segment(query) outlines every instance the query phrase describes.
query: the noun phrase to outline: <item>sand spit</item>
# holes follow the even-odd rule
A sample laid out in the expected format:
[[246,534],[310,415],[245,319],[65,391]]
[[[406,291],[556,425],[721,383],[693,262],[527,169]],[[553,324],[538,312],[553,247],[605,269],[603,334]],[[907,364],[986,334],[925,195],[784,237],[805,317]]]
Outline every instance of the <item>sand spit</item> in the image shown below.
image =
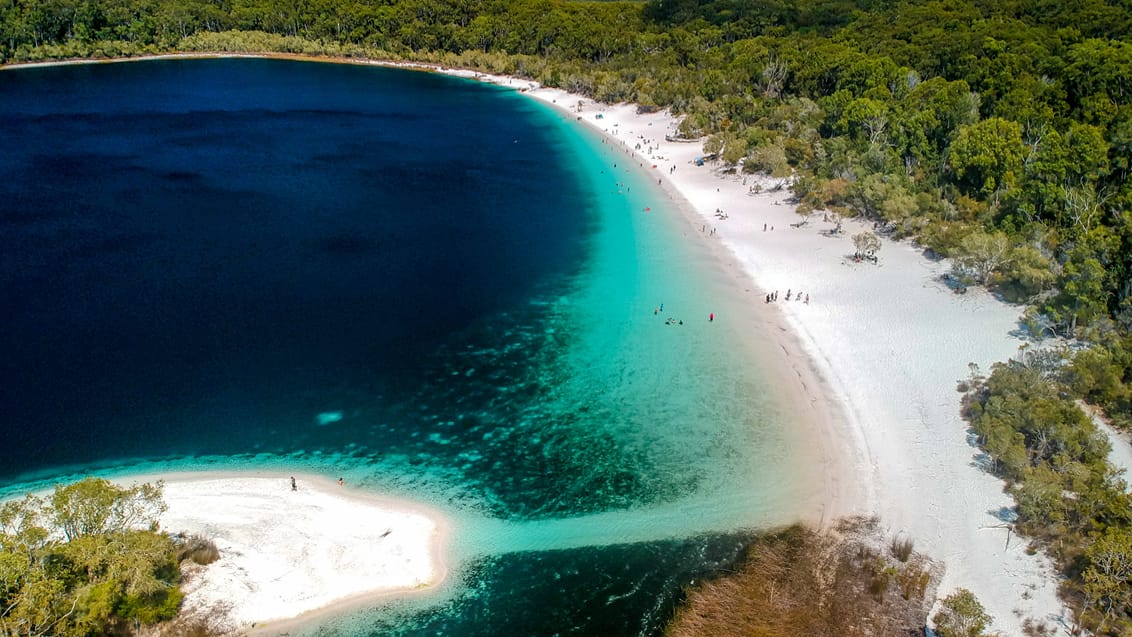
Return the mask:
[[216,542],[222,558],[207,567],[193,567],[185,583],[185,616],[225,617],[219,624],[233,631],[255,627],[257,633],[276,634],[302,624],[312,623],[327,613],[372,604],[378,596],[434,591],[446,576],[445,553],[449,523],[437,512],[403,501],[368,494],[319,476],[296,474],[294,491],[288,474],[268,475],[249,472],[207,472],[131,477],[130,482],[165,479],[165,499],[169,510],[161,517],[163,531],[199,534]]

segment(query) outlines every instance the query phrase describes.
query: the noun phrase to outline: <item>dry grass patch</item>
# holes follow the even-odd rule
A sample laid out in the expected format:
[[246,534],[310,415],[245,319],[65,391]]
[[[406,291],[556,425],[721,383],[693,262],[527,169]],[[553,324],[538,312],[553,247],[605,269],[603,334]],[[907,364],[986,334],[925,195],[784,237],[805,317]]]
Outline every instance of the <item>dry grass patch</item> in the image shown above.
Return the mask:
[[750,547],[744,562],[734,574],[706,582],[687,591],[687,601],[678,608],[665,633],[667,637],[769,637],[805,635],[809,637],[862,637],[922,635],[939,570],[927,558],[912,551],[911,540],[893,540],[887,547],[872,519],[852,519],[841,522],[834,530],[823,533],[798,525],[760,537]]
[[182,562],[187,559],[196,564],[203,565],[211,564],[219,559],[220,555],[219,549],[213,541],[199,535],[191,535],[179,534],[172,537],[177,547],[177,559],[178,563]]
[[891,546],[891,555],[903,563],[908,561],[913,552],[914,542],[911,538],[897,536],[892,539]]

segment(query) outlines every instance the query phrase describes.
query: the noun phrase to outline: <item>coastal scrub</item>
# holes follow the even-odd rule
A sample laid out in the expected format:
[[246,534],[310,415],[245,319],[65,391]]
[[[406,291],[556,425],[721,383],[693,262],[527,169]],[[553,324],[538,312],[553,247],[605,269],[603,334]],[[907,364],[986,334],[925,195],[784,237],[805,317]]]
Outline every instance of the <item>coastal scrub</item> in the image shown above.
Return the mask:
[[0,508],[0,636],[13,637],[51,634],[60,637],[118,634],[132,634],[133,629],[172,618],[177,614],[183,596],[178,587],[180,576],[175,541],[158,531],[157,518],[164,509],[161,482],[124,488],[102,479],[88,478],[68,486],[59,485],[47,499],[29,495],[23,499],[5,502]]

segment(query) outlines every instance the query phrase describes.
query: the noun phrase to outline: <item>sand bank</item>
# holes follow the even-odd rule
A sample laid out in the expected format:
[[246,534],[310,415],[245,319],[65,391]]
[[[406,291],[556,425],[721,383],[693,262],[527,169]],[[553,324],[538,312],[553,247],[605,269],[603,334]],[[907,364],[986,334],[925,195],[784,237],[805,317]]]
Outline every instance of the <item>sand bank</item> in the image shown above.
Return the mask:
[[255,627],[257,633],[274,634],[317,619],[327,612],[362,606],[379,596],[434,589],[444,580],[448,524],[440,514],[417,505],[364,493],[319,476],[295,474],[297,490],[292,490],[289,475],[246,472],[207,472],[131,477],[129,483],[165,479],[165,499],[169,510],[160,518],[163,531],[195,533],[214,540],[220,550],[221,559],[203,568],[193,568],[185,583],[185,616],[209,617],[214,623],[232,630]]

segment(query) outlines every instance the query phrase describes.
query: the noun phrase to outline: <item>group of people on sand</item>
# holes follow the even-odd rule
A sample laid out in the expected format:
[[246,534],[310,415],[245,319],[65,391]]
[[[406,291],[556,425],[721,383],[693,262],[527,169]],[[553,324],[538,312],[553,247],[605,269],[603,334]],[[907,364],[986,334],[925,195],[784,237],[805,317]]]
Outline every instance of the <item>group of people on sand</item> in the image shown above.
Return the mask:
[[[792,293],[792,289],[788,289],[785,298],[786,301],[790,301],[792,298],[796,301],[804,301],[805,304],[809,304],[810,300],[810,295],[807,293],[803,294],[800,290],[797,294]],[[765,298],[765,303],[777,302],[779,294],[777,290],[767,294]]]

